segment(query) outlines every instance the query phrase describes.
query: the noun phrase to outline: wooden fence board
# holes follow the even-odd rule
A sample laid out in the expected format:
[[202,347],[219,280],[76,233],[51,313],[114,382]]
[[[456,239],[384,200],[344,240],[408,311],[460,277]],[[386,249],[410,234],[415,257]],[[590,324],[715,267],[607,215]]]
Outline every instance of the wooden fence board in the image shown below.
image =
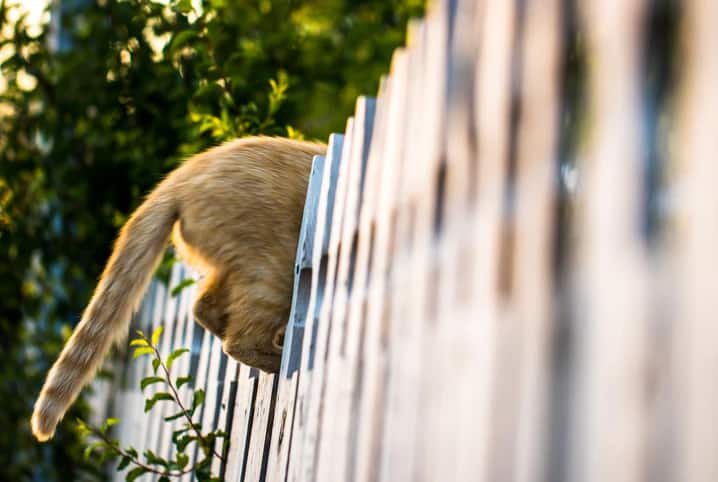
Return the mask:
[[246,459],[250,446],[250,436],[252,428],[253,410],[257,387],[257,380],[256,371],[245,365],[238,364],[238,372],[236,394],[233,413],[234,418],[230,440],[230,453],[225,471],[225,479],[229,482],[243,482],[246,469]]
[[377,168],[374,206],[369,205],[367,214],[362,213],[365,224],[374,221],[374,234],[369,240],[372,252],[369,271],[370,282],[367,291],[366,325],[363,349],[363,381],[359,392],[356,458],[354,480],[359,481],[377,480],[380,455],[378,450],[382,423],[383,390],[386,377],[386,356],[383,337],[382,306],[385,298],[386,276],[389,261],[388,257],[392,219],[398,167],[400,163],[402,143],[398,141],[403,135],[407,77],[407,53],[403,49],[394,54],[390,76],[385,80],[386,113],[381,117],[385,134],[372,144],[371,156],[377,156],[372,165]]
[[306,415],[304,429],[303,441],[298,480],[315,480],[317,455],[319,444],[319,435],[322,413],[322,403],[325,373],[324,369],[331,330],[328,321],[329,309],[333,297],[336,274],[338,247],[338,228],[341,224],[346,186],[347,158],[351,148],[353,125],[354,121],[351,117],[347,123],[336,185],[333,207],[332,222],[329,227],[325,286],[322,291],[322,303],[319,309],[318,326],[316,339],[311,382],[303,401],[306,405]]
[[[365,347],[366,320],[369,298],[369,281],[371,277],[371,262],[378,206],[384,161],[384,140],[387,130],[387,119],[389,112],[389,91],[390,77],[385,77],[380,84],[376,105],[375,118],[362,195],[357,236],[357,252],[354,271],[352,275],[350,303],[348,313],[348,325],[346,337],[346,355],[350,362],[350,381],[351,398],[348,409],[350,410],[346,451],[347,455],[346,480],[355,480],[359,462],[363,454],[359,454],[359,441],[363,415],[370,415],[361,412],[363,390],[367,380],[366,361],[364,357]],[[371,377],[375,376],[375,370],[372,370]],[[373,425],[373,419],[367,422]],[[372,385],[376,382],[370,381]]]
[[[115,376],[121,375],[117,371],[122,370],[122,378],[120,382],[118,391],[115,396],[111,406],[114,412],[111,416],[120,419],[121,423],[117,425],[116,437],[122,446],[129,446],[134,443],[133,434],[133,427],[138,421],[137,413],[131,410],[138,404],[132,399],[141,396],[137,392],[139,373],[139,363],[128,363],[132,355],[131,350],[125,349],[125,364],[121,367],[115,367]],[[149,324],[155,303],[161,298],[157,295],[159,281],[153,280],[148,288],[148,292],[138,312],[131,323],[130,336],[138,329],[144,329]],[[112,480],[119,481],[124,480],[126,471],[113,471]]]
[[[172,351],[181,347],[192,347],[195,330],[195,323],[191,314],[196,292],[196,285],[192,285],[183,289],[180,295],[180,303],[178,309],[178,328],[170,349]],[[164,443],[166,444],[164,455],[174,458],[177,452],[171,441],[172,432],[184,426],[187,421],[183,418],[170,422],[166,429],[167,437]],[[175,361],[171,373],[173,380],[180,376],[188,376],[190,370],[192,355],[188,353]],[[184,405],[188,406],[191,402],[192,387],[188,383],[178,389],[178,393]],[[196,279],[196,274],[185,266],[184,277]],[[176,413],[178,409],[174,407],[172,413],[166,413],[170,415]]]
[[382,369],[376,395],[376,410],[381,411],[376,434],[377,447],[372,448],[376,458],[375,466],[367,468],[367,473],[373,473],[380,480],[389,480],[393,477],[391,464],[400,464],[404,461],[397,459],[403,454],[395,452],[397,445],[391,443],[399,428],[395,414],[395,392],[400,385],[391,382],[396,376],[398,350],[403,344],[394,342],[396,329],[394,313],[402,310],[397,308],[410,296],[402,286],[396,267],[400,265],[407,266],[407,257],[402,250],[409,245],[411,214],[407,201],[410,191],[410,170],[414,168],[421,149],[422,143],[405,142],[416,133],[418,139],[424,139],[419,129],[424,119],[422,100],[426,43],[426,22],[418,22],[411,25],[409,33],[412,42],[406,50],[407,79],[403,86],[396,86],[396,90],[405,89],[403,102],[406,107],[405,119],[406,125],[397,127],[396,134],[389,145],[394,157],[395,171],[384,186],[387,216],[377,227],[379,244],[377,251],[377,266],[373,269],[382,279],[376,288],[383,288],[381,292],[376,290],[370,307],[368,326],[376,330],[378,348],[375,353],[382,355],[381,362],[386,365]]
[[529,0],[525,6],[522,48],[523,61],[520,89],[522,115],[518,126],[515,237],[512,271],[515,316],[521,333],[519,342],[520,366],[517,378],[520,389],[517,422],[515,471],[517,482],[539,482],[547,478],[549,420],[548,413],[552,340],[555,329],[553,255],[554,235],[553,231],[555,206],[554,177],[558,169],[559,52],[560,2]]
[[645,345],[646,327],[644,245],[641,233],[642,219],[642,170],[641,115],[639,102],[641,24],[643,1],[634,0],[618,2],[585,1],[582,5],[589,54],[591,58],[589,73],[589,113],[593,129],[591,141],[584,156],[583,210],[579,223],[579,244],[577,251],[579,293],[574,317],[577,349],[572,439],[569,463],[569,479],[579,481],[613,480],[620,482],[642,481],[644,471],[645,445]]
[[315,373],[314,369],[316,341],[318,334],[318,320],[325,289],[329,240],[333,214],[334,200],[342,156],[344,136],[340,134],[333,134],[329,139],[327,155],[322,174],[321,188],[317,208],[316,228],[313,244],[311,288],[305,323],[305,334],[302,345],[302,353],[295,405],[295,415],[292,420],[292,427],[290,445],[293,456],[289,459],[287,471],[287,481],[304,480],[302,469],[304,448],[307,438],[306,423],[308,419],[310,392]]
[[[511,92],[507,87],[511,85],[512,42],[514,37],[514,6],[512,2],[484,1],[483,14],[478,17],[480,37],[474,89],[474,101],[477,145],[476,196],[469,227],[474,233],[468,238],[473,240],[475,262],[469,264],[472,270],[466,277],[473,295],[468,314],[455,311],[453,315],[459,325],[463,319],[469,322],[462,335],[474,342],[474,349],[468,354],[457,347],[456,355],[463,355],[466,359],[460,361],[447,359],[447,364],[458,369],[447,376],[446,385],[456,384],[465,387],[468,379],[473,381],[474,400],[473,413],[461,426],[458,438],[468,445],[459,449],[459,441],[451,440],[451,428],[462,422],[457,420],[446,429],[437,428],[441,436],[436,438],[435,447],[440,454],[438,464],[424,470],[435,478],[438,471],[447,469],[447,460],[453,450],[472,451],[473,457],[462,456],[455,472],[450,477],[458,477],[460,473],[471,472],[475,481],[494,480],[492,472],[503,466],[500,460],[494,460],[495,449],[492,439],[500,425],[493,415],[497,402],[497,353],[500,345],[506,338],[500,331],[505,306],[500,292],[501,270],[505,268],[500,257],[505,231],[505,207],[507,165],[509,148],[509,115]],[[445,395],[444,400],[433,402],[433,417],[440,416],[447,411],[452,412],[451,400]],[[448,349],[452,340],[440,338],[441,345]]]
[[[195,334],[201,341],[198,358],[196,361],[196,372],[194,372],[194,380],[193,391],[202,390],[206,392],[210,377],[208,371],[212,350],[212,346],[215,341],[214,337],[207,331],[198,326],[199,328]],[[201,452],[195,441],[188,446],[187,453],[189,456],[189,464],[193,464],[197,462],[201,459]],[[205,410],[207,407],[203,405],[196,410],[193,419],[197,421],[201,421]],[[191,476],[188,474],[186,479],[191,480]]]
[[[201,420],[201,424],[205,431],[207,431],[217,426],[220,414],[222,395],[222,387],[225,376],[226,364],[226,356],[222,351],[221,341],[212,335],[213,340],[208,367],[207,384],[205,390],[205,398]],[[222,448],[222,440],[216,440],[213,448],[216,453],[221,454]],[[220,460],[215,456],[212,461],[213,465]]]
[[[152,432],[156,430],[156,426],[152,424],[153,420],[152,417],[134,417],[135,426],[131,429],[134,436],[131,445],[137,449],[139,453],[143,453],[147,448],[152,448],[150,436]],[[135,360],[130,363],[139,363],[141,369],[138,374],[138,378],[133,382],[134,389],[132,399],[131,413],[144,414],[144,404],[145,396],[151,395],[152,391],[148,390],[143,394],[139,389],[139,384],[141,379],[152,374],[151,362],[148,356],[144,356],[139,360]],[[155,295],[157,299],[154,304],[152,316],[144,331],[145,334],[149,336],[159,323],[164,314],[169,297],[169,291],[163,284],[159,283]]]
[[[168,356],[175,324],[175,318],[177,311],[177,298],[168,293],[163,310],[158,317],[153,318],[152,327],[145,333],[148,337],[162,325],[163,329],[159,343],[159,351],[164,359]],[[162,445],[162,435],[167,425],[162,423],[165,410],[169,402],[160,402],[148,413],[146,422],[148,427],[144,447],[156,454]],[[169,289],[179,284],[182,278],[182,268],[179,263],[175,263],[172,268],[169,281]],[[159,392],[167,391],[164,384],[152,384],[142,392],[148,398]],[[151,356],[144,355],[146,368],[143,377],[154,375],[151,365]]]
[[683,3],[682,46],[681,55],[682,63],[679,111],[670,178],[677,192],[678,213],[672,231],[666,234],[673,250],[670,254],[678,281],[676,307],[672,325],[674,336],[672,348],[674,352],[671,387],[674,393],[674,414],[673,431],[676,435],[670,446],[675,449],[674,456],[665,466],[673,481],[700,482],[714,480],[718,477],[718,461],[715,456],[718,445],[718,433],[713,422],[713,414],[718,402],[718,381],[714,375],[718,362],[716,314],[718,310],[715,275],[718,264],[718,220],[716,216],[718,193],[715,184],[718,177],[718,138],[715,134],[718,109],[718,95],[715,88],[715,80],[718,76],[718,59],[715,48],[718,37],[715,23],[718,19],[718,4],[710,0],[694,0]]
[[294,407],[299,376],[299,366],[301,362],[304,331],[309,312],[314,250],[314,235],[316,228],[318,207],[326,158],[322,156],[315,156],[312,164],[298,244],[292,306],[288,325],[284,341],[285,345],[280,373],[277,398],[275,406],[276,420],[273,430],[268,466],[268,481],[285,481],[294,413]]
[[339,257],[337,267],[337,277],[328,320],[332,325],[332,331],[327,357],[326,385],[323,406],[325,411],[322,422],[322,436],[318,462],[318,480],[323,481],[342,480],[346,478],[346,443],[350,422],[351,389],[354,381],[353,368],[346,356],[344,345],[347,334],[347,315],[350,277],[356,255],[356,232],[358,224],[358,212],[364,172],[371,138],[375,107],[375,101],[361,96],[357,102],[351,145],[352,149],[348,153],[347,166],[346,199],[343,208],[342,225],[335,231],[342,241],[339,247]]
[[[159,350],[163,360],[168,357],[176,343],[175,339],[181,340],[182,319],[180,310],[182,306],[182,302],[187,293],[180,292],[175,296],[170,295],[167,300],[163,318],[159,320],[157,326],[162,326],[163,330],[159,342]],[[153,418],[148,421],[158,429],[153,431],[153,441],[151,447],[155,454],[162,456],[168,456],[171,450],[171,438],[173,427],[163,421],[164,417],[171,415],[174,411],[174,404],[167,402],[160,402],[151,410]],[[180,263],[174,263],[171,273],[169,288],[171,290],[186,278],[186,267]],[[168,388],[163,384],[153,384],[154,393],[161,391],[168,392]],[[164,375],[158,372],[159,377]]]
[[410,402],[422,399],[422,381],[429,381],[422,373],[428,363],[422,350],[426,339],[432,335],[427,330],[436,293],[433,283],[436,278],[432,270],[437,208],[440,171],[444,153],[446,117],[447,57],[449,34],[449,2],[437,1],[432,4],[426,18],[421,49],[416,52],[418,75],[412,74],[413,85],[408,102],[409,118],[417,117],[416,125],[408,127],[404,141],[408,146],[403,174],[404,182],[397,223],[406,227],[397,232],[396,251],[390,290],[392,297],[389,326],[389,348],[390,354],[389,385],[383,454],[381,480],[410,480],[416,476],[424,454],[418,456],[420,433],[430,421],[420,416],[420,403]]
[[[194,298],[189,286],[178,293],[177,300],[176,321],[169,326],[165,325],[165,331],[169,332],[174,326],[174,333],[172,337],[164,338],[159,342],[165,346],[161,347],[164,358],[177,347],[189,346],[191,342],[188,337],[192,332],[193,319],[188,314],[191,310],[191,304]],[[175,457],[176,451],[172,442],[172,433],[184,424],[184,419],[162,423],[161,437],[158,443],[156,453],[164,458]],[[153,410],[161,409],[161,415],[165,417],[173,414],[178,411],[174,404],[162,403]],[[176,380],[177,376],[182,376],[187,374],[182,372],[183,364],[181,359],[175,363],[171,372],[172,379]],[[180,282],[193,276],[187,266],[181,265],[181,271]],[[183,403],[187,403],[187,393],[188,387],[181,387],[178,392]],[[164,386],[163,390],[168,391]],[[188,360],[188,356],[183,357]]]
[[[316,435],[310,439],[310,445],[305,446],[305,450],[309,449],[312,454],[312,470],[305,472],[310,480],[326,481],[330,475],[330,466],[332,459],[332,442],[337,436],[332,415],[333,407],[326,404],[326,399],[333,396],[333,385],[330,380],[330,370],[335,358],[334,346],[339,335],[332,321],[338,288],[342,281],[340,277],[341,237],[347,199],[347,193],[349,189],[353,144],[358,141],[354,133],[356,129],[356,120],[354,116],[348,120],[342,152],[342,158],[335,197],[334,215],[330,229],[328,260],[328,272],[323,302],[320,308],[319,333],[310,407],[312,415],[316,417],[315,421],[310,418],[310,427],[316,431]],[[322,359],[321,364],[317,363],[320,355]]]
[[234,405],[237,392],[237,377],[239,368],[239,364],[232,359],[223,355],[225,365],[224,376],[218,391],[221,392],[221,397],[218,409],[219,409],[218,418],[216,426],[226,434],[226,438],[221,440],[221,446],[218,448],[224,460],[221,460],[215,457],[212,462],[212,473],[219,476],[224,477],[231,453],[227,447],[227,442],[232,432],[234,417]]
[[438,362],[435,367],[427,367],[424,377],[421,399],[426,401],[420,408],[420,420],[427,420],[429,432],[421,439],[431,444],[419,444],[419,454],[432,451],[419,470],[426,480],[435,480],[437,475],[449,480],[473,479],[476,438],[473,375],[480,356],[477,351],[479,326],[470,308],[476,290],[470,267],[479,262],[473,235],[473,220],[476,194],[477,150],[476,115],[473,104],[477,94],[474,83],[483,31],[484,1],[459,0],[455,6],[454,24],[450,24],[450,41],[448,46],[446,154],[443,176],[444,185],[440,192],[438,229],[435,252],[432,258],[432,274],[436,279],[436,307],[430,314],[421,352],[431,351]]
[[249,445],[246,462],[246,472],[243,480],[247,482],[254,481],[263,482],[265,479],[273,416],[274,397],[276,393],[276,387],[277,375],[260,372],[253,370],[258,378]]

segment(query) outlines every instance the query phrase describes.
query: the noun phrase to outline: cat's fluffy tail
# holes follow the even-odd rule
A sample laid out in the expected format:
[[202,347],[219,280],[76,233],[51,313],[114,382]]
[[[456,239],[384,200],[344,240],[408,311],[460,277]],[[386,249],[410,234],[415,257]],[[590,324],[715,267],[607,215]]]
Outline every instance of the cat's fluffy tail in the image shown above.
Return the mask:
[[113,343],[125,336],[132,312],[136,307],[148,284],[163,252],[174,223],[178,217],[178,209],[170,189],[162,189],[169,183],[165,181],[135,212],[122,229],[92,298],[74,332],[49,372],[34,409],[31,421],[33,433],[38,440],[45,441],[52,437],[58,424],[85,384],[91,380]]

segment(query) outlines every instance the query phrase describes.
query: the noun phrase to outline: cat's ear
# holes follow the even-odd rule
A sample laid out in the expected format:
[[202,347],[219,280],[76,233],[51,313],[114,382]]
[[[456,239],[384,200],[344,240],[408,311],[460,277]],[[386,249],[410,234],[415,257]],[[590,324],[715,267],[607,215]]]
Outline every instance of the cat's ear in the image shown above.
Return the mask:
[[276,331],[273,337],[272,342],[274,348],[280,352],[283,348],[285,331],[287,326],[282,326]]

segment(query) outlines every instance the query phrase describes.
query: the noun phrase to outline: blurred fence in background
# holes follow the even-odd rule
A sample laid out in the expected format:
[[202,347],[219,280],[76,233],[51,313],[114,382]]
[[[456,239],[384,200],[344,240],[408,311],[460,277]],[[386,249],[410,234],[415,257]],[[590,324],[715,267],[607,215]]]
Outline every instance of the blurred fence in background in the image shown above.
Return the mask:
[[[203,425],[224,427],[232,439],[226,464],[214,466],[229,481],[610,481],[718,481],[718,429],[712,418],[718,404],[718,161],[718,28],[718,1],[682,1],[677,63],[658,51],[658,60],[671,65],[671,88],[649,103],[651,37],[651,17],[663,2],[585,0],[573,11],[557,0],[435,0],[426,19],[411,24],[406,47],[397,51],[376,99],[360,98],[343,135],[331,135],[327,156],[314,159],[296,263],[294,299],[280,374],[265,375],[224,357],[217,341],[191,320],[192,286],[172,298],[163,284],[154,283],[134,323],[145,329],[164,323],[162,348],[191,347],[193,355],[175,366],[195,377],[195,387],[206,391]],[[157,414],[146,420],[138,381],[149,367],[130,362],[124,384],[112,399],[121,442],[162,453],[170,449],[171,428]],[[581,79],[570,79],[570,62],[582,57]],[[176,265],[170,287],[189,276],[182,265]]]

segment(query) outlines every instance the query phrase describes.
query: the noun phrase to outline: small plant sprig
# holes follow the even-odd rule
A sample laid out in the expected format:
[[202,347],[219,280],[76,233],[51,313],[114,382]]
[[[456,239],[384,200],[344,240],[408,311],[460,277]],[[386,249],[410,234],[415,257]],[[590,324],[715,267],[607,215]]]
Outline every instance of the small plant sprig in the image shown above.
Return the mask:
[[[172,440],[177,455],[167,460],[148,449],[143,452],[144,462],[134,447],[122,448],[118,440],[112,438],[109,433],[111,427],[120,421],[116,418],[109,418],[99,428],[78,419],[80,433],[95,440],[85,448],[85,457],[89,458],[93,454],[98,455],[100,464],[112,458],[120,458],[117,470],[121,471],[132,466],[126,475],[126,480],[130,482],[145,474],[159,475],[158,482],[165,482],[188,473],[194,473],[197,481],[221,482],[220,478],[211,473],[211,462],[214,456],[224,462],[224,456],[216,451],[215,444],[218,439],[223,439],[222,453],[226,453],[229,441],[226,433],[220,430],[203,433],[201,425],[193,420],[195,413],[204,401],[204,390],[198,389],[193,391],[191,406],[185,404],[179,394],[179,389],[192,381],[190,376],[171,377],[171,371],[174,361],[190,351],[186,348],[175,349],[164,359],[157,346],[164,327],[160,326],[148,337],[140,330],[137,338],[133,339],[130,344],[134,348],[133,359],[150,355],[153,375],[142,378],[140,385],[142,391],[151,385],[163,384],[166,390],[160,390],[145,399],[144,412],[146,413],[153,409],[158,402],[165,401],[172,403],[179,411],[163,418],[166,423],[181,419],[185,421],[183,427],[173,431]],[[193,442],[200,448],[200,458],[195,464],[189,465],[190,456],[186,452]]]

